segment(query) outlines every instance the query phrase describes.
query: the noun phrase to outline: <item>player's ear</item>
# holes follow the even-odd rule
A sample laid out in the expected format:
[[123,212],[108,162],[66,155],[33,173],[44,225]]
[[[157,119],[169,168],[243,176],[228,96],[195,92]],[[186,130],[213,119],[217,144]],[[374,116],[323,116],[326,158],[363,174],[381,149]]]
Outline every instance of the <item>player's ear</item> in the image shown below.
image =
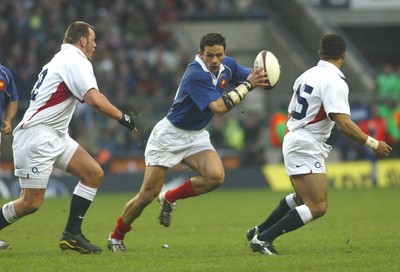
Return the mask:
[[86,47],[87,42],[87,38],[85,37],[81,37],[79,40],[79,42],[80,46],[85,47]]

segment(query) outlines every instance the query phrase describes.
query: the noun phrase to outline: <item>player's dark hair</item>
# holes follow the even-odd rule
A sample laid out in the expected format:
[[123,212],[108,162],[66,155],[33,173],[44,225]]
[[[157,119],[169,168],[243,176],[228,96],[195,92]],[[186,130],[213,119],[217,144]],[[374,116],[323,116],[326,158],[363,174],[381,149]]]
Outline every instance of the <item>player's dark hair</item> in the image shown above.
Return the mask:
[[64,36],[63,43],[74,44],[79,41],[80,37],[84,37],[88,38],[90,34],[89,29],[90,28],[94,30],[93,26],[85,22],[81,21],[76,21],[69,25],[69,26],[66,31]]
[[225,39],[221,34],[215,33],[209,33],[202,37],[202,38],[200,42],[200,51],[203,52],[206,46],[222,45],[224,47],[224,51],[226,48],[226,44]]
[[346,44],[343,38],[337,34],[327,34],[321,38],[319,46],[320,54],[320,58],[323,60],[327,60],[332,59],[336,60],[341,58],[344,52],[346,52]]

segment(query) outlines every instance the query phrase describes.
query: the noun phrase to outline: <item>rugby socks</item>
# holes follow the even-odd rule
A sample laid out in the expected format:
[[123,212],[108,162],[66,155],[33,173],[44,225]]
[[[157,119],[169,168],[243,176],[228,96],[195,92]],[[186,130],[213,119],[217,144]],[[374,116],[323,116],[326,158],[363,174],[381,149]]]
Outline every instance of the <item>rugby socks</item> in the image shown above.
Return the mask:
[[261,224],[258,227],[260,233],[265,230],[266,230],[271,227],[271,226],[277,222],[286,215],[289,211],[297,206],[297,204],[294,199],[295,195],[296,194],[292,193],[283,198],[278,205],[265,221]]
[[187,181],[178,187],[174,189],[168,190],[165,195],[165,199],[169,202],[172,203],[179,199],[183,199],[196,196],[196,194],[191,183],[191,181],[189,178]]
[[72,197],[70,207],[70,211],[69,216],[65,230],[66,231],[73,235],[80,234],[81,232],[81,227],[83,219],[88,209],[92,202],[97,191],[97,189],[89,187],[79,182],[74,191]]
[[65,230],[66,231],[73,235],[80,234],[81,232],[81,225],[84,217],[91,203],[92,202],[88,200],[81,197],[77,195],[73,194],[71,201],[70,207],[70,211],[68,221]]
[[10,225],[10,223],[6,220],[4,215],[2,211],[0,211],[0,230]]
[[300,205],[294,209],[290,210],[285,216],[276,223],[266,230],[259,234],[258,234],[257,238],[262,241],[267,241],[272,242],[279,236],[283,234],[297,229],[303,226],[309,222],[313,219],[310,209],[305,205]]
[[6,227],[15,222],[19,219],[16,214],[14,206],[14,200],[3,205],[1,210],[0,213],[0,230]]
[[117,222],[117,224],[114,230],[111,235],[111,236],[113,239],[122,240],[124,239],[126,233],[130,231],[132,228],[131,226],[124,223],[121,217],[118,217]]

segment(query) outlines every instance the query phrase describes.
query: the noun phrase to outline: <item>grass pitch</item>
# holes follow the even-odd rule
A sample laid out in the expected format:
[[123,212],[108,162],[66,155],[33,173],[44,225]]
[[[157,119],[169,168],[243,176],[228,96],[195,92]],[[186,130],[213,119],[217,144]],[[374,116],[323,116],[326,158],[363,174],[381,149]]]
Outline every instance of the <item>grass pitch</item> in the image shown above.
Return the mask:
[[[106,248],[107,237],[114,227],[117,217],[121,212],[123,205],[135,194],[98,194],[86,216],[83,227],[84,234],[94,243],[102,247],[104,251],[97,255],[82,255],[73,251],[62,252],[58,247],[58,241],[67,219],[69,206],[69,198],[46,199],[42,207],[37,213],[24,218],[0,232],[0,236],[14,246],[12,250],[0,251],[0,271],[164,271],[347,271],[400,271],[399,247],[400,235],[400,207],[399,202],[400,188],[376,189],[330,190],[328,214],[298,230],[279,237],[275,242],[276,249],[283,255],[277,256],[266,256],[251,252],[244,234],[248,228],[260,223],[286,194],[261,188],[257,190],[220,190],[195,198],[178,201],[178,209],[174,212],[171,228],[162,227],[158,222],[159,204],[155,201],[147,208],[133,226],[133,231],[126,236],[125,244],[131,251],[124,253],[111,253]],[[169,244],[169,249],[162,248],[162,244]]]

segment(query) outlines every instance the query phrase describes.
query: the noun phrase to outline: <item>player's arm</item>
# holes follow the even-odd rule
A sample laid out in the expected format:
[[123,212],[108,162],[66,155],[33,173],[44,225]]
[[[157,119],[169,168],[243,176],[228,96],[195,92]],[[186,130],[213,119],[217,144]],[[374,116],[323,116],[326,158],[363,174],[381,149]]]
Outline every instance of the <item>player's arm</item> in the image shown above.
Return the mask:
[[84,99],[86,103],[96,111],[102,114],[120,122],[120,123],[128,128],[133,131],[137,131],[136,126],[135,128],[134,118],[133,114],[129,113],[124,113],[112,104],[98,89],[92,88],[84,95]]
[[339,131],[348,138],[357,143],[362,145],[366,145],[374,151],[377,156],[382,157],[386,157],[390,155],[392,148],[383,141],[379,141],[368,135],[363,132],[351,119],[349,115],[340,113],[330,113],[329,115],[331,119],[335,122]]
[[216,100],[210,103],[208,107],[209,107],[211,111],[218,115],[222,116],[224,114],[229,111],[226,106],[224,101],[222,97],[221,97]]
[[18,109],[18,100],[13,100],[15,101],[10,101],[5,110],[3,121],[1,129],[2,133],[3,133],[6,135],[11,133],[12,131],[12,122],[14,119],[17,113]]
[[245,82],[236,87],[232,90],[226,93],[225,93],[220,97],[209,104],[208,107],[211,111],[215,113],[215,114],[222,115],[231,110],[231,109],[242,101],[248,92],[252,90],[252,86],[250,82],[247,80]]
[[237,105],[242,101],[249,91],[252,91],[254,87],[260,86],[264,86],[269,85],[265,82],[268,80],[267,74],[260,69],[255,71],[251,70],[249,75],[245,81],[241,84],[236,87],[232,90],[222,95],[222,97],[211,103],[210,102],[209,108],[215,113],[219,115],[223,115],[225,113],[229,111]]

